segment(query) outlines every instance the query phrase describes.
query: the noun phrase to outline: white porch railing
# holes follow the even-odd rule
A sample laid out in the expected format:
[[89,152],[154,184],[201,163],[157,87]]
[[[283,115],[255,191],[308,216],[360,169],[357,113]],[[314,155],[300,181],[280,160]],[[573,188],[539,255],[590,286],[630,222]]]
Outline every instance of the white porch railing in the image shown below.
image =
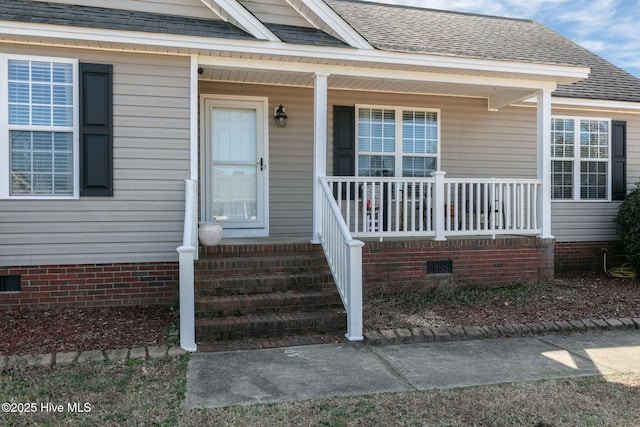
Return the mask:
[[326,177],[326,181],[349,231],[353,237],[396,237],[423,236],[442,240],[449,236],[495,236],[499,234],[535,235],[541,234],[538,212],[540,180],[535,179],[455,178],[444,178],[444,172],[435,172],[433,178]]
[[194,293],[194,261],[197,257],[198,240],[197,233],[197,181],[193,180],[185,180],[185,211],[183,235],[183,242],[181,246],[176,249],[179,254],[179,286],[180,308],[180,345],[185,351],[196,352],[195,333],[195,315],[194,306],[195,302]]
[[331,191],[327,183],[327,179],[321,177],[320,181],[322,188],[321,208],[322,216],[321,229],[319,235],[320,241],[347,314],[347,329],[346,338],[350,341],[363,341],[362,279],[362,248],[365,243],[353,239],[349,231]]

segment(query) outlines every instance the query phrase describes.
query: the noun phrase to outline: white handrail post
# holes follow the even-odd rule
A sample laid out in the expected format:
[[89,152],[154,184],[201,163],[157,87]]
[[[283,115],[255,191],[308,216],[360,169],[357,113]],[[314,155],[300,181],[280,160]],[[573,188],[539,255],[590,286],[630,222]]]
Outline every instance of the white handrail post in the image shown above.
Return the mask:
[[[182,246],[178,248],[180,269],[179,275],[180,287],[179,293],[180,303],[180,347],[187,351],[192,352],[196,352],[195,333],[195,312],[194,308],[195,304],[194,291],[193,282],[194,284],[194,268],[193,270],[194,258],[196,249],[191,246]],[[190,264],[191,268],[187,268]]]
[[196,197],[197,185],[197,181],[193,180],[185,180],[185,209],[183,235],[183,241],[182,246],[178,247],[177,251],[179,255],[179,288],[180,310],[180,345],[185,351],[196,352],[195,333],[195,308],[194,285],[194,261],[196,257],[197,247],[197,201]]
[[434,187],[434,205],[432,211],[434,223],[435,235],[435,241],[442,241],[446,240],[445,233],[445,200],[444,202],[445,194],[445,178],[446,172],[442,171],[435,171],[431,173],[435,180]]
[[345,336],[349,341],[361,341],[364,339],[363,334],[363,312],[362,271],[362,248],[365,242],[355,240],[345,243],[348,247],[348,278],[349,284],[347,287],[348,292],[347,329]]

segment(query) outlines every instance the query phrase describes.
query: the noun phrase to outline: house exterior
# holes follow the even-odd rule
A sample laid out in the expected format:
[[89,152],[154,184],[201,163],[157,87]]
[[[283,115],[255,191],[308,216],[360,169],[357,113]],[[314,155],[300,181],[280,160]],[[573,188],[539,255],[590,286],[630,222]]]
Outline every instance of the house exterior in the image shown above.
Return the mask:
[[[613,219],[620,201],[640,177],[640,80],[534,21],[341,0],[116,0],[97,6],[94,0],[0,0],[0,133],[0,308],[169,303],[175,300],[181,274],[181,304],[192,305],[192,275],[177,262],[197,258],[196,222],[222,222],[228,249],[267,239],[304,239],[336,253],[346,243],[349,268],[327,255],[334,272],[371,288],[392,283],[407,289],[450,279],[463,286],[503,285],[522,280],[546,280],[558,269],[592,267],[616,240]],[[288,119],[282,128],[273,120],[281,105]]]

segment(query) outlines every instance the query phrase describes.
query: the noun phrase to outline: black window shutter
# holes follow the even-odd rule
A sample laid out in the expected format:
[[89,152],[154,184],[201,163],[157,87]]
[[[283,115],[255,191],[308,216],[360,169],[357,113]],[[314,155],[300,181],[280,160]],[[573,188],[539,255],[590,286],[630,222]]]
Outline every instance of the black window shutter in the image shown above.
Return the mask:
[[626,193],[626,121],[612,121],[612,195],[612,200],[624,200]]
[[[355,107],[351,106],[333,106],[333,176],[355,176]],[[342,190],[343,197],[346,197],[346,186]],[[352,186],[351,197],[353,198],[354,194]]]
[[113,136],[112,99],[113,95],[112,84],[112,64],[103,64],[80,63],[80,103],[79,107],[80,113],[80,196],[113,196]]

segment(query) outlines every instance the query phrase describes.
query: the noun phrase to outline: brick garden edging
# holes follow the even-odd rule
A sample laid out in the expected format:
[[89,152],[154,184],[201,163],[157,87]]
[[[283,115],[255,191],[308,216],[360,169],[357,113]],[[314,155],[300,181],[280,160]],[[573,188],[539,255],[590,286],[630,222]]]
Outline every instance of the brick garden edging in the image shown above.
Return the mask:
[[[419,327],[408,329],[381,330],[364,332],[365,344],[372,345],[387,345],[409,343],[454,341],[538,336],[556,334],[565,334],[617,330],[640,330],[640,318],[619,318],[617,319],[588,319],[580,320],[488,326],[444,327]],[[12,369],[30,367],[47,367],[92,362],[124,362],[131,360],[159,359],[166,357],[175,357],[188,353],[179,346],[155,346],[136,347],[129,349],[95,350],[23,355],[0,355],[0,372]]]
[[640,318],[621,318],[617,319],[588,319],[573,321],[566,321],[486,326],[448,327],[418,327],[410,329],[401,329],[369,331],[364,333],[365,343],[371,345],[387,345],[409,343],[454,341],[499,338],[526,337],[555,334],[566,334],[610,330],[629,330],[640,329]]
[[69,365],[79,363],[111,361],[109,362],[125,362],[129,360],[135,360],[158,359],[166,357],[175,357],[186,354],[186,351],[177,346],[163,346],[153,346],[137,347],[129,349],[94,350],[82,351],[64,352],[41,354],[15,355],[0,355],[0,372],[12,369],[30,367],[49,367],[61,365]]

